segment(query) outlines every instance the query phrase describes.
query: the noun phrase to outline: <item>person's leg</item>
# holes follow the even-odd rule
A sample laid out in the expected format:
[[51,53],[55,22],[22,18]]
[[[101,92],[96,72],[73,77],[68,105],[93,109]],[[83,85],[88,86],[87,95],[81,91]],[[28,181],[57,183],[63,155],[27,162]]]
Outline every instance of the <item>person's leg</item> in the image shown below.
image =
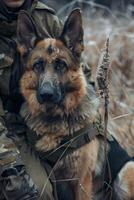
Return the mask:
[[53,187],[50,181],[47,173],[44,166],[41,163],[38,157],[35,156],[33,152],[32,154],[31,151],[29,147],[24,143],[26,142],[21,142],[22,146],[20,148],[21,155],[26,166],[28,172],[32,178],[34,182],[37,186],[39,193],[40,200],[53,200],[55,199],[53,195],[54,194]]
[[16,146],[12,140],[6,136],[8,131],[7,130],[3,124],[2,120],[0,120],[0,177],[1,191],[1,195],[4,196],[5,200],[37,200],[38,198],[38,192],[36,187],[31,178],[27,172],[24,164],[21,159],[20,153]]

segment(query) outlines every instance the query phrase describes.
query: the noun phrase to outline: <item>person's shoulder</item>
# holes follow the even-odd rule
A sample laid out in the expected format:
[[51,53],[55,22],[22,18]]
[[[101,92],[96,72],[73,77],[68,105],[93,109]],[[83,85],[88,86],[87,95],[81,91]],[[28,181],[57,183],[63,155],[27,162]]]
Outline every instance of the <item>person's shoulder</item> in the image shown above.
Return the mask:
[[56,11],[52,8],[41,2],[38,2],[36,5],[35,10],[44,10],[50,13],[55,15],[56,13]]

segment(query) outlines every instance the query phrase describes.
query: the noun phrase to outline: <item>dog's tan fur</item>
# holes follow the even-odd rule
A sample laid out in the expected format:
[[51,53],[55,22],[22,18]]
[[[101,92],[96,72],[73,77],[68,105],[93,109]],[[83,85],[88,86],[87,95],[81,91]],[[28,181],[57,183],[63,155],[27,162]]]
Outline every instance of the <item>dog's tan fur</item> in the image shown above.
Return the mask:
[[[74,10],[67,20],[64,27],[61,39],[44,39],[33,44],[32,45],[33,39],[38,36],[34,33],[30,34],[35,36],[28,42],[23,35],[22,37],[24,27],[28,22],[29,27],[34,25],[30,21],[30,17],[23,11],[19,17],[18,33],[21,43],[25,49],[31,48],[30,54],[29,54],[25,72],[21,79],[21,91],[26,101],[26,105],[22,108],[22,114],[26,121],[29,128],[35,131],[37,135],[42,136],[35,144],[36,149],[43,152],[56,148],[57,146],[66,135],[73,134],[73,132],[81,129],[87,125],[85,124],[92,124],[95,120],[97,116],[98,102],[92,87],[88,85],[85,77],[80,65],[80,55],[83,49],[83,36],[81,15],[79,10]],[[75,193],[75,200],[90,200],[92,199],[94,187],[93,183],[93,179],[100,176],[103,170],[104,156],[104,140],[96,137],[92,141],[62,159],[56,164],[55,169],[56,179],[77,179],[77,181],[71,183]],[[63,85],[68,84],[74,89],[70,92],[66,93],[61,104],[48,103],[39,104],[37,97],[37,90],[40,77],[41,75],[45,81],[53,81],[54,78],[58,85],[59,83]],[[119,174],[119,178],[116,182],[122,191],[124,186],[122,182],[126,185],[123,198],[122,199],[127,200],[134,199],[134,162],[130,164],[126,164]],[[53,63],[57,59],[63,59],[67,63],[68,69],[66,72],[61,75],[57,75],[53,68]],[[47,70],[40,75],[33,70],[33,66],[35,62],[40,57],[47,66]],[[48,122],[47,117],[55,118],[54,122]],[[53,51],[49,52],[49,47],[52,47]],[[26,26],[28,31],[28,26]],[[132,179],[131,173],[133,177]]]

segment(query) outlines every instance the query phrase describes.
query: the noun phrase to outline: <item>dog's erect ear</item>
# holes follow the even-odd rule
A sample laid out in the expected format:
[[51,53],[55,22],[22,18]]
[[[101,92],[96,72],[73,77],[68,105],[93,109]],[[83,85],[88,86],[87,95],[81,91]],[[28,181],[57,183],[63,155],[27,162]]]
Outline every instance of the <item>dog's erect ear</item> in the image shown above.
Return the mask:
[[74,55],[75,56],[79,58],[81,54],[81,53],[84,49],[83,40],[83,35],[82,18],[80,9],[76,9],[74,10],[73,10],[67,19],[64,25],[63,31],[61,36],[60,38],[73,53]]
[[20,11],[18,18],[17,32],[17,36],[19,44],[23,46],[27,52],[28,51],[31,50],[34,46],[38,38],[38,36],[36,28],[34,23],[32,19],[26,11]]

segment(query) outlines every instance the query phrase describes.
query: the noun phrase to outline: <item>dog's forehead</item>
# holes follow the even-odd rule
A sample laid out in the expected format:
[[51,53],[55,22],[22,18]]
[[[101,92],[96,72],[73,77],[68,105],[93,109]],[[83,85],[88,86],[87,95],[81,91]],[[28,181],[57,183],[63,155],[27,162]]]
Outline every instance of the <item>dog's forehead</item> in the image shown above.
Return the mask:
[[38,42],[35,47],[31,53],[31,59],[30,59],[32,62],[38,59],[38,58],[42,58],[46,61],[50,63],[52,63],[55,59],[60,58],[65,59],[68,63],[69,65],[71,61],[72,63],[72,58],[70,54],[70,52],[66,47],[62,41],[56,39],[48,38],[49,39],[45,39]]
[[60,50],[63,46],[62,42],[55,40],[57,39],[47,38],[49,39],[45,39],[39,42],[38,42],[36,47],[39,49],[43,50],[44,51],[48,54],[50,55],[53,54],[57,53],[55,54],[59,53]]

